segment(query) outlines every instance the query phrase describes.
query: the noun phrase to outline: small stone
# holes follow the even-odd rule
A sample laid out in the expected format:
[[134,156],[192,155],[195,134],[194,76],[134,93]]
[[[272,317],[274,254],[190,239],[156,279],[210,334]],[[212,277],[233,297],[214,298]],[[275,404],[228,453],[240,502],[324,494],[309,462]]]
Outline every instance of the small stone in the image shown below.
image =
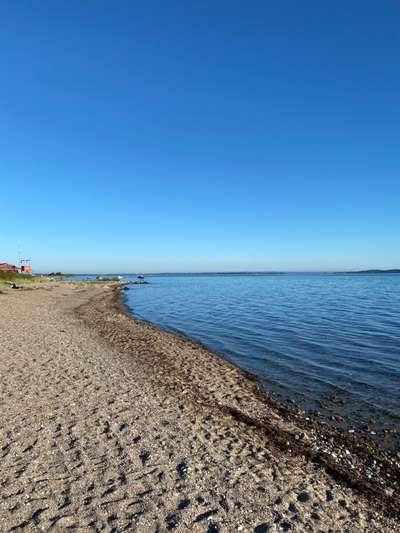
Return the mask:
[[139,458],[141,459],[143,466],[144,466],[149,459],[150,457],[150,452],[149,452],[146,450],[145,450],[140,453]]
[[188,466],[185,460],[182,461],[182,462],[177,465],[176,469],[180,478],[183,479],[187,478]]
[[207,519],[218,512],[218,509],[213,509],[202,513],[195,518],[194,523],[197,523]]
[[166,524],[166,528],[169,530],[174,529],[177,525],[179,521],[179,518],[177,514],[170,514],[172,515],[168,515],[165,519]]
[[297,500],[301,502],[302,503],[304,503],[310,500],[310,496],[308,492],[307,491],[303,491],[297,496]]
[[370,467],[370,468],[375,466],[376,464],[376,462],[372,456],[369,456],[365,461],[365,466]]
[[186,508],[190,505],[190,500],[186,498],[179,501],[178,506],[177,505],[178,510],[182,510]]
[[333,494],[331,490],[326,490],[326,501],[329,502],[333,500],[334,498]]
[[254,533],[266,533],[268,532],[270,528],[268,523],[265,522],[258,525],[254,528]]

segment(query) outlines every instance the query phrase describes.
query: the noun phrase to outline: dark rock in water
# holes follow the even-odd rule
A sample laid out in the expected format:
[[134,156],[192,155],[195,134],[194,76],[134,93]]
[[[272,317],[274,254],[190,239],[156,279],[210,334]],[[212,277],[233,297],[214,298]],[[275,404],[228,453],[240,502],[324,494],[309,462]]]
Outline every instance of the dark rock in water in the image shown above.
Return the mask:
[[254,528],[254,533],[266,533],[268,532],[270,528],[268,523],[262,523],[258,525]]
[[304,491],[298,495],[297,500],[301,502],[302,503],[304,503],[310,500],[310,496],[308,492]]

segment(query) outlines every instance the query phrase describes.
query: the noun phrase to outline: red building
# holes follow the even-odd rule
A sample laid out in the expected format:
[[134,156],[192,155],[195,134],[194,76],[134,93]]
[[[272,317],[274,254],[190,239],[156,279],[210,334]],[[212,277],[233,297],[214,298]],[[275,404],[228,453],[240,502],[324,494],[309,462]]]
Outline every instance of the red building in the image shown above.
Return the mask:
[[18,273],[18,268],[17,266],[6,263],[0,263],[0,272],[5,272]]

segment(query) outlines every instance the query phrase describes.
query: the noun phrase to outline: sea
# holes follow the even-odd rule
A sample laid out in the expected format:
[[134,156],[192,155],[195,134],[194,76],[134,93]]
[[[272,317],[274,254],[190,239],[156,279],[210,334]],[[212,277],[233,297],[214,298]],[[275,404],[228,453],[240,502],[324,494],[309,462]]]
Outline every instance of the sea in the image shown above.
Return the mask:
[[287,404],[289,408],[303,409],[337,425],[343,431],[352,431],[353,427],[379,436],[389,443],[400,433],[400,274],[312,273],[249,273],[245,274],[166,274],[146,276],[147,285],[132,285],[124,292],[125,304],[131,313],[166,330],[178,333],[197,341],[255,375],[261,388],[278,400]]

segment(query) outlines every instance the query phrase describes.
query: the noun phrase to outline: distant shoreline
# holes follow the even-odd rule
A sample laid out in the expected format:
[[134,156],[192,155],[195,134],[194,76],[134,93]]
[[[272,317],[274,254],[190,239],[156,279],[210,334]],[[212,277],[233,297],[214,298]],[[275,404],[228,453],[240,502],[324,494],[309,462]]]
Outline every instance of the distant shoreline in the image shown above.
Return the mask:
[[368,269],[370,270],[352,271],[347,272],[345,273],[354,274],[400,274],[400,269],[388,269],[384,270],[378,269]]
[[[212,272],[159,272],[145,273],[144,276],[181,277],[192,277],[221,276],[269,276],[300,275],[336,275],[359,274],[400,274],[400,269],[369,269],[365,270],[331,271],[240,271],[236,272],[232,271]],[[68,278],[88,276],[96,276],[100,275],[107,276],[114,276],[118,275],[123,276],[137,276],[139,272],[134,272],[130,273],[126,272],[102,272],[100,273],[72,273],[64,274],[64,277]]]

